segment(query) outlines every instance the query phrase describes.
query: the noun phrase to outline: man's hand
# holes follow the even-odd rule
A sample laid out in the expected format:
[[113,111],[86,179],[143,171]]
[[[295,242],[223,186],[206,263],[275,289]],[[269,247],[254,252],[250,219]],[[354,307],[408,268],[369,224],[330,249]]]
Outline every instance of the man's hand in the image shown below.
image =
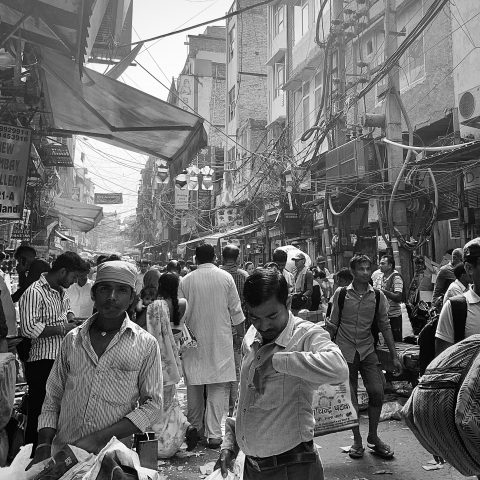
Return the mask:
[[36,448],[35,454],[33,459],[26,468],[25,471],[29,470],[32,466],[50,458],[51,456],[51,445],[47,444],[41,444],[40,446]]
[[277,373],[273,366],[272,362],[273,358],[273,354],[261,365],[256,368],[254,376],[253,381],[255,388],[260,394],[264,394],[265,384],[268,376],[273,375]]
[[77,325],[76,323],[72,323],[70,322],[66,324],[65,329],[66,333],[70,332],[72,330],[77,327]]
[[219,457],[215,465],[214,470],[221,469],[222,478],[226,478],[228,475],[228,470],[232,470],[235,457],[234,452],[228,449],[222,449]]
[[403,369],[403,366],[401,362],[398,357],[395,357],[393,360],[393,364],[394,368],[392,373],[395,375],[400,375]]
[[86,436],[82,438],[75,443],[75,446],[84,450],[91,453],[98,454],[107,443],[96,433],[91,434]]

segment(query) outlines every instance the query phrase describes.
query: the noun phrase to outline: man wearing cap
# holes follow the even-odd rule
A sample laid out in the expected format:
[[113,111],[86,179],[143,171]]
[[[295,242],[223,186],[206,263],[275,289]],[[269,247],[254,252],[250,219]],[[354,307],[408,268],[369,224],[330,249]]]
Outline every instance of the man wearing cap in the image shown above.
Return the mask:
[[[480,266],[479,262],[480,254],[480,237],[477,237],[466,244],[463,250],[463,254],[464,264],[467,275],[471,278],[473,285],[466,291],[463,294],[467,302],[467,314],[465,324],[465,338],[475,334],[480,334]],[[444,304],[440,315],[436,333],[436,353],[437,355],[455,343],[454,327],[453,323],[458,320],[453,318],[450,298]]]
[[299,251],[292,259],[295,261],[294,278],[295,283],[294,288],[294,295],[301,297],[304,308],[310,308],[311,302],[311,298],[313,291],[313,273],[306,267],[306,257],[304,253]]
[[159,347],[155,338],[130,320],[125,312],[135,297],[136,270],[125,261],[112,261],[99,265],[96,279],[91,291],[97,312],[83,324],[73,330],[65,337],[47,383],[46,396],[38,423],[39,441],[33,463],[37,463],[53,455],[66,444],[71,444],[93,453],[98,453],[113,436],[123,440],[135,433],[146,431],[151,425],[160,421],[162,417],[162,373]]

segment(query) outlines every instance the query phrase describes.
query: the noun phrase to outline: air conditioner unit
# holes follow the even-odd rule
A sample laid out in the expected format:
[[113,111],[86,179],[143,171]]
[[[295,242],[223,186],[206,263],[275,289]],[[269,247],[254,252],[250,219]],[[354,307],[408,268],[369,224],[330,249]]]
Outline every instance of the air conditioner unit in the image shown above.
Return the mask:
[[460,94],[458,98],[458,103],[459,121],[463,125],[476,128],[480,128],[480,86],[471,89]]
[[328,184],[334,186],[340,184],[353,183],[366,180],[370,183],[381,181],[381,176],[378,170],[378,165],[374,143],[372,139],[355,139],[325,153],[326,171],[326,179]]

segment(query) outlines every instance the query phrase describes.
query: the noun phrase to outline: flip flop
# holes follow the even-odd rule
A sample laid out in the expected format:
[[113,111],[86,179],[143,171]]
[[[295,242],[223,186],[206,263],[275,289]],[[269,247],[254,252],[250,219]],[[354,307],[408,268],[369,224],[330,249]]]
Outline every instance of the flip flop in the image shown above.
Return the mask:
[[351,446],[349,451],[348,454],[350,458],[354,459],[358,459],[363,458],[365,450],[366,449],[362,446]]
[[371,453],[380,457],[384,459],[392,459],[394,456],[394,452],[389,445],[386,444],[382,442],[378,442],[380,443],[374,444],[367,443],[367,447],[371,449]]

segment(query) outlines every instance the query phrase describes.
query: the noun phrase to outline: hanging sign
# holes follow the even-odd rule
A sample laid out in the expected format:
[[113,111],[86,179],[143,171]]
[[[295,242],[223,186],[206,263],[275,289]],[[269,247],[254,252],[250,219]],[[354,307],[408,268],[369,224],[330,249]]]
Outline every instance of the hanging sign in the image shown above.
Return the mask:
[[123,202],[123,197],[122,193],[95,193],[94,196],[94,203],[98,205],[103,204],[122,204]]
[[31,143],[31,130],[24,128],[8,125],[0,124],[0,219],[21,219],[23,215],[23,210],[30,153]]
[[175,187],[175,209],[178,210],[189,210],[189,190],[187,189],[180,189],[182,188]]

